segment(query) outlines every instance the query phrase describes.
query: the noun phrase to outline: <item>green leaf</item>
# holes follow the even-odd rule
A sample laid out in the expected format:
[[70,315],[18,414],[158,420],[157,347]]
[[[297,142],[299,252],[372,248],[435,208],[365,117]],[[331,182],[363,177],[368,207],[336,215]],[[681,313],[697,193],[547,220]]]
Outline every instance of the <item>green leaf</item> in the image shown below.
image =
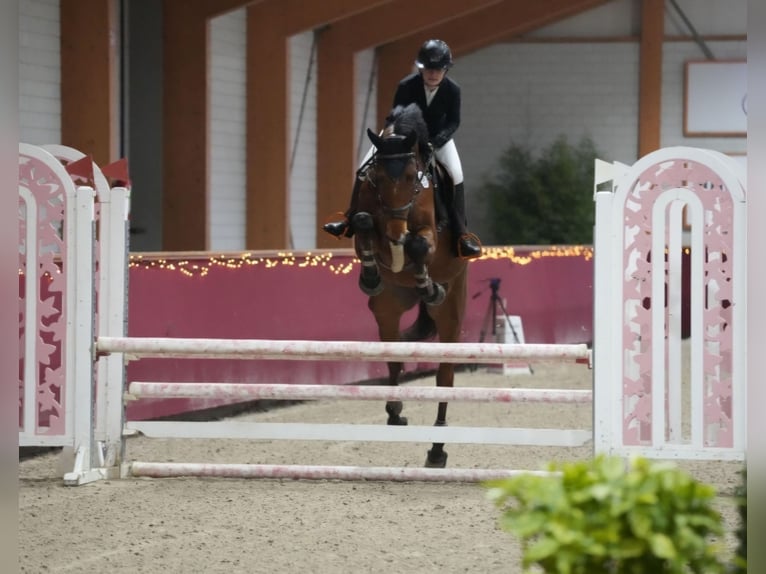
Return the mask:
[[675,560],[677,556],[676,550],[672,540],[664,534],[660,533],[656,533],[649,538],[649,544],[654,555],[669,560]]
[[633,535],[642,539],[648,539],[651,535],[653,526],[651,516],[650,516],[637,510],[629,514],[628,519]]
[[555,539],[545,537],[531,544],[525,551],[525,559],[531,563],[537,562],[553,556],[559,548],[559,545]]
[[518,515],[512,518],[509,517],[506,523],[512,532],[524,538],[529,537],[540,531],[547,523],[547,518],[544,513],[538,512],[531,512]]

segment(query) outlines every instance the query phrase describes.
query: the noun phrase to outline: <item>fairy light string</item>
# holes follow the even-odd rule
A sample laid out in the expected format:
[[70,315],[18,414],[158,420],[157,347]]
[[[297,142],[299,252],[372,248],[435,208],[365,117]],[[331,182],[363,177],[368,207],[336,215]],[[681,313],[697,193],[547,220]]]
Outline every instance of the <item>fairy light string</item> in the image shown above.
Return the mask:
[[[267,254],[244,252],[238,255],[224,254],[211,255],[199,254],[185,256],[171,257],[166,254],[131,254],[129,264],[130,268],[174,272],[190,278],[207,276],[212,269],[240,270],[244,268],[258,266],[268,269],[281,267],[314,268],[323,268],[335,275],[347,275],[360,265],[359,259],[354,256],[348,257],[349,251],[336,254],[330,251],[310,252],[295,254],[291,252],[278,252]],[[550,246],[520,250],[509,247],[485,247],[483,256],[471,262],[486,260],[508,260],[515,265],[527,265],[537,260],[553,257],[579,257],[587,261],[593,259],[593,248],[589,246]]]

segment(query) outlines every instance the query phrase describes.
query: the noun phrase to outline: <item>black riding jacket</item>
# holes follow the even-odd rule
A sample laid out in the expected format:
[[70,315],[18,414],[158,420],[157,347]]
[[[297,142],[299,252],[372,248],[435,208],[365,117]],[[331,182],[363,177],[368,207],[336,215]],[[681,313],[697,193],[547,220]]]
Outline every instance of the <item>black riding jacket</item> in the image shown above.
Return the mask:
[[460,123],[461,94],[459,85],[445,76],[432,100],[430,105],[426,104],[425,86],[420,73],[414,73],[401,80],[395,93],[393,106],[401,105],[405,106],[414,102],[420,107],[427,125],[431,144],[437,149],[441,147],[452,138]]

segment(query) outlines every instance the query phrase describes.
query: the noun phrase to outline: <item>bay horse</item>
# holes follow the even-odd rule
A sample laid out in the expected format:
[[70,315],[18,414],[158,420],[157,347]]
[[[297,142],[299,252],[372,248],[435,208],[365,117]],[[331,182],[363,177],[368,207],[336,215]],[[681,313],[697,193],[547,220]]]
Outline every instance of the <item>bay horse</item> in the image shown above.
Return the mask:
[[[380,341],[421,341],[437,336],[441,343],[459,342],[466,301],[467,263],[452,251],[457,238],[452,236],[443,205],[452,199],[446,193],[452,188],[447,171],[437,163],[429,170],[431,156],[427,128],[419,106],[395,107],[386,120],[386,126],[380,136],[368,129],[366,134],[376,148],[370,160],[357,173],[360,183],[357,212],[353,219],[355,234],[354,247],[362,266],[358,286],[369,296],[368,305],[376,320]],[[447,457],[443,443],[433,443],[424,466],[434,468],[445,468]],[[440,362],[436,376],[437,387],[453,387],[454,364]],[[385,404],[389,425],[407,425],[407,419],[401,415],[402,401],[390,401]],[[403,366],[401,362],[388,362],[388,385],[397,385]],[[400,321],[403,314],[419,304],[418,316],[410,327],[400,332]],[[447,402],[439,402],[435,426],[446,426]]]

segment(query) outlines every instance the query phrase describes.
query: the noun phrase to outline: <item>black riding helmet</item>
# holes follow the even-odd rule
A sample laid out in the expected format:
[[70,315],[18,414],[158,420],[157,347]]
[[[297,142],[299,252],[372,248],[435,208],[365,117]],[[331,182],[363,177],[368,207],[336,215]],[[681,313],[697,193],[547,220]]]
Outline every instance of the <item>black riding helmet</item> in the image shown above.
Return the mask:
[[448,69],[453,65],[452,56],[450,48],[444,41],[437,39],[430,39],[425,42],[419,50],[416,62],[416,66],[420,69]]

